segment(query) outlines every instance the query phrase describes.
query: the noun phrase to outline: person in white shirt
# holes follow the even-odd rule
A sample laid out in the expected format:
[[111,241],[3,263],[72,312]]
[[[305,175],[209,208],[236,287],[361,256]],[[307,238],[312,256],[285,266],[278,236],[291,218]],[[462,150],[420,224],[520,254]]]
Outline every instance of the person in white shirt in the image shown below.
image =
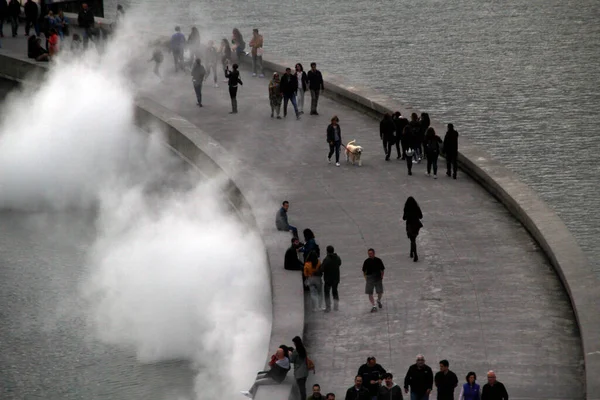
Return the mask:
[[298,110],[300,114],[304,114],[303,110],[304,100],[304,94],[307,89],[308,81],[307,74],[304,72],[302,64],[297,63],[295,67],[295,72],[298,82],[297,98],[297,102]]

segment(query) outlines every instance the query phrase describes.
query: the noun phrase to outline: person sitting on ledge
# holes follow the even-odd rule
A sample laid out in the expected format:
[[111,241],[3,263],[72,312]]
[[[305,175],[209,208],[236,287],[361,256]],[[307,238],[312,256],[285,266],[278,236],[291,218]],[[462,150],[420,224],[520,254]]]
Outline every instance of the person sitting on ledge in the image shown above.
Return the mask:
[[297,237],[291,238],[291,247],[287,249],[285,254],[284,265],[284,269],[289,270],[296,270],[303,271],[304,266],[300,260],[299,261],[298,253],[302,247],[302,245]]
[[283,348],[278,348],[276,354],[272,356],[272,358],[268,365],[272,368],[268,371],[259,371],[256,380],[249,391],[242,391],[241,393],[250,398],[254,398],[259,386],[268,385],[277,385],[282,383],[290,369],[290,361]]
[[282,206],[278,211],[276,215],[276,220],[275,222],[277,230],[282,231],[288,231],[292,233],[294,237],[298,238],[298,232],[296,227],[289,225],[288,221],[287,212],[289,208],[289,203],[287,200],[282,202]]
[[41,39],[35,35],[31,35],[28,39],[28,58],[31,58],[37,61],[42,61],[46,62],[49,61],[49,57],[48,53],[41,45]]

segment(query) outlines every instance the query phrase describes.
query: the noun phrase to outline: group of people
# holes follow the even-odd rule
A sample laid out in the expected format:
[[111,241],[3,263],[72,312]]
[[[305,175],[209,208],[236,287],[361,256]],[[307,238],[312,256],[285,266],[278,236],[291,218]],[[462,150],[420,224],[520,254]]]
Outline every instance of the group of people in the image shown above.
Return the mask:
[[311,97],[311,108],[310,115],[318,115],[317,107],[320,94],[324,89],[324,82],[322,74],[317,68],[316,62],[312,62],[308,73],[304,71],[304,66],[300,63],[296,63],[294,72],[288,67],[282,77],[278,72],[274,72],[268,87],[268,91],[271,110],[271,118],[274,118],[281,119],[280,115],[282,102],[283,102],[283,117],[287,117],[288,103],[292,104],[297,120],[304,112],[304,101],[306,91],[310,91]]

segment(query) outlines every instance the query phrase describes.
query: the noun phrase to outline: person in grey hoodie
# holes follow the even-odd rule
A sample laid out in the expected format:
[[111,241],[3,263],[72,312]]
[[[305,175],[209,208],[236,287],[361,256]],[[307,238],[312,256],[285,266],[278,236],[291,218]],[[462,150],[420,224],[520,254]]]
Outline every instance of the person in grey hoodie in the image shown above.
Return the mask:
[[385,373],[383,379],[384,377],[384,383],[380,387],[378,395],[377,400],[403,400],[402,388],[393,382],[393,375],[390,373]]
[[295,346],[295,348],[292,353],[290,361],[294,364],[294,377],[296,381],[300,394],[300,400],[307,400],[306,383],[309,373],[307,361],[307,352],[301,338],[297,336],[292,339]]
[[341,258],[336,254],[333,246],[329,245],[326,247],[327,255],[322,263],[323,276],[325,285],[324,286],[325,301],[326,307],[325,312],[331,312],[331,306],[330,291],[332,292],[334,304],[334,310],[339,311],[339,302],[338,287],[340,280],[340,267],[342,263]]

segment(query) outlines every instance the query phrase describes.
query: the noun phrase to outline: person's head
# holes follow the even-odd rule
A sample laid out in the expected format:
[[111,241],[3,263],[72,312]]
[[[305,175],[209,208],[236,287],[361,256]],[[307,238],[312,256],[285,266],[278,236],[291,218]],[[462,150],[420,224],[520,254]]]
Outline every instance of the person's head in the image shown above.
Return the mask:
[[360,388],[362,386],[363,380],[363,379],[361,375],[356,375],[354,380],[355,386],[356,388]]
[[51,17],[54,15],[51,9],[48,13],[48,16]]
[[232,67],[235,71],[236,70],[239,68],[238,64],[233,64]]
[[367,359],[366,364],[370,367],[374,367],[376,364],[376,357],[372,356],[369,356]]
[[274,72],[273,75],[273,80],[275,81],[279,81],[280,79],[279,73],[278,72]]
[[392,117],[390,113],[385,113],[383,117],[386,120],[388,120],[392,118]]
[[321,392],[320,391],[321,389],[319,384],[314,384],[312,388],[313,398],[316,394],[317,396],[317,398],[321,396]]
[[232,32],[233,37],[237,39],[237,38],[241,38],[242,37],[241,33],[238,28],[234,28]]
[[229,47],[229,42],[227,38],[223,38],[221,42],[221,44],[227,47]]
[[317,66],[318,65],[314,62],[313,62],[309,65],[311,66],[311,70],[315,71]]
[[300,243],[299,239],[294,237],[294,238],[291,239],[291,243],[292,247],[297,248],[299,247]]
[[328,393],[326,396],[326,400],[335,400],[335,394],[333,393]]
[[64,12],[61,8],[58,13],[58,14],[60,17],[64,17]]
[[299,353],[302,358],[306,357],[306,352],[305,347],[303,343],[301,338],[298,336],[297,336],[292,339],[292,340],[295,346],[297,352]]
[[326,248],[327,254],[334,254],[335,251],[333,246],[329,245]]
[[449,132],[454,131],[454,125],[452,123],[448,123],[447,125],[447,129]]
[[298,72],[302,72],[303,71],[303,67],[301,63],[297,63],[295,66],[295,70]]
[[289,202],[286,200],[287,201],[283,201],[282,204],[282,208],[287,211],[289,208]]
[[124,11],[123,6],[119,4],[117,6],[117,10],[120,11]]
[[315,236],[311,229],[307,228],[303,230],[303,234],[305,241],[306,242],[310,240],[315,238]]
[[336,116],[338,115],[334,115],[331,119],[331,124],[333,125],[337,125],[339,122],[339,118]]
[[201,65],[201,60],[202,59],[198,58],[195,60],[195,64],[197,65]]
[[373,248],[369,248],[368,251],[368,257],[372,259],[375,257],[375,250]]
[[439,362],[440,371],[444,373],[449,370],[449,363],[448,361],[444,359]]
[[424,355],[420,354],[416,356],[416,363],[417,367],[421,367],[425,364],[425,360]]
[[418,117],[417,113],[412,113],[411,116],[411,121],[418,121]]
[[488,383],[493,386],[496,382],[496,375],[494,371],[493,370],[489,370],[491,371],[488,371],[487,376]]
[[383,378],[385,382],[386,386],[391,387],[393,384],[393,376],[392,374],[388,372],[389,373],[384,374]]
[[199,31],[198,31],[197,27],[192,27],[191,29],[191,33],[195,35],[199,35]]
[[285,72],[288,76],[289,75],[291,74],[291,68],[287,67],[285,70]]
[[419,209],[418,203],[416,201],[413,196],[409,196],[405,202],[404,211],[407,212],[411,213]]
[[476,375],[476,373],[471,371],[472,372],[468,372],[468,373],[466,376],[466,382],[472,385],[473,384],[474,384],[477,378]]
[[258,28],[254,28],[253,31],[253,36],[255,36],[255,37],[259,35],[259,31]]
[[175,29],[176,32],[180,32],[181,30],[182,29],[178,26],[176,26]]
[[51,28],[49,31],[49,34],[52,35],[56,35],[57,33],[56,29],[55,28]]
[[427,128],[425,136],[427,138],[431,138],[435,137],[436,133],[433,127],[428,127],[430,128]]
[[276,352],[276,355],[277,359],[282,360],[285,356],[285,350],[281,348],[278,348]]
[[401,113],[400,111],[396,111],[394,114],[395,119],[396,118],[400,118],[401,117]]

